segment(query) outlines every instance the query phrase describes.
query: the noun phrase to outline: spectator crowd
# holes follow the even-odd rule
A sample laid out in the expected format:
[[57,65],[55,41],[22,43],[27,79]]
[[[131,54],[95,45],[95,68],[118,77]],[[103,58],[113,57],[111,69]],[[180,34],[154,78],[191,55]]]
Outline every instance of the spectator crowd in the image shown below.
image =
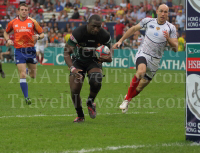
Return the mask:
[[[173,4],[172,0],[168,0],[164,1],[160,0],[141,0],[138,6],[128,0],[121,0],[120,4],[116,6],[115,0],[96,0],[94,4],[89,6],[84,6],[81,2],[81,0],[30,0],[26,0],[26,2],[30,7],[30,12],[29,16],[35,19],[44,29],[44,31],[48,38],[49,43],[64,43],[68,40],[71,33],[76,28],[75,23],[76,21],[80,22],[79,26],[85,23],[89,19],[92,14],[98,14],[102,19],[102,28],[108,30],[107,23],[113,22],[117,24],[114,27],[114,32],[113,41],[118,41],[121,37],[131,26],[135,25],[141,21],[144,17],[157,18],[156,11],[159,5],[165,3],[169,8],[169,16],[168,21],[176,27],[177,33],[180,43],[179,51],[185,51],[185,10],[183,4],[175,5]],[[19,0],[0,0],[0,6],[1,12],[5,11],[4,14],[0,12],[0,22],[7,22],[14,19],[18,13],[17,5],[19,4],[14,2]],[[137,32],[129,39],[124,42],[124,47],[131,47],[136,49],[142,44],[142,40],[144,36],[139,32]],[[44,13],[51,13],[54,12],[49,20],[45,21]],[[65,28],[58,28],[58,22],[67,22]],[[84,12],[82,14],[79,12]]]

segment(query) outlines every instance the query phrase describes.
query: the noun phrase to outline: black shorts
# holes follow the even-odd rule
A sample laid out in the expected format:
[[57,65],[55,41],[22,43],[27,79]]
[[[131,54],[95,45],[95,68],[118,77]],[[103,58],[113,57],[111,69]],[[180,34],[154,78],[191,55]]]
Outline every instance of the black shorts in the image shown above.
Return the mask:
[[[83,75],[85,78],[85,74],[89,72],[87,71],[89,71],[94,68],[97,68],[102,69],[102,63],[97,61],[98,60],[92,59],[89,61],[82,61],[75,58],[72,58],[73,65],[76,69],[80,69],[84,71],[82,71],[78,72]],[[70,75],[72,74],[70,71]]]
[[147,67],[147,62],[145,57],[141,56],[137,58],[136,63],[136,70],[138,70],[138,65],[142,63],[146,65]]
[[[146,65],[147,67],[147,62],[145,57],[141,56],[137,58],[136,63],[136,70],[138,70],[138,65],[142,63]],[[151,81],[153,79],[149,77],[145,74],[144,77],[144,79]]]

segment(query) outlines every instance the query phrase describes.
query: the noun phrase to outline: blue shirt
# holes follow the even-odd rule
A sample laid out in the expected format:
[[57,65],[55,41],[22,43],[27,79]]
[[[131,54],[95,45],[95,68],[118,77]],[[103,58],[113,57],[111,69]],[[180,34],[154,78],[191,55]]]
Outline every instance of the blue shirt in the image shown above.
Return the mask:
[[60,4],[60,6],[56,6],[56,12],[59,12],[63,10],[63,8]]

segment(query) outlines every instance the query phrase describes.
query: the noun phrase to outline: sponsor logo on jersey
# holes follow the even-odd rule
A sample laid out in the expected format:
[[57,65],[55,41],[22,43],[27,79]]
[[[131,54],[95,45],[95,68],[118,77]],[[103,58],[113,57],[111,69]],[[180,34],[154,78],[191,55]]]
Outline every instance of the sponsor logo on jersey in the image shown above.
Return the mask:
[[186,96],[187,104],[190,110],[195,116],[199,121],[200,119],[200,76],[196,74],[192,74],[188,76],[187,77],[187,81],[190,83],[187,83],[187,92]]
[[18,27],[18,24],[16,24],[15,27]]
[[88,40],[88,42],[95,42],[95,40]]
[[78,43],[77,41],[72,34],[71,34],[70,38],[73,42]]
[[84,47],[88,45],[85,43],[79,43],[79,47]]
[[31,32],[31,30],[29,29],[16,29],[16,32]]
[[153,25],[148,26],[153,29],[155,26]]
[[28,23],[28,27],[32,27],[32,23]]
[[200,1],[198,0],[188,0],[190,4],[193,8],[195,10],[199,13],[200,13]]
[[160,30],[160,27],[156,27],[156,30]]
[[82,47],[83,51],[89,52],[94,51],[96,51],[96,48],[94,47],[83,47],[83,49]]
[[156,36],[160,35],[156,32],[153,34]]

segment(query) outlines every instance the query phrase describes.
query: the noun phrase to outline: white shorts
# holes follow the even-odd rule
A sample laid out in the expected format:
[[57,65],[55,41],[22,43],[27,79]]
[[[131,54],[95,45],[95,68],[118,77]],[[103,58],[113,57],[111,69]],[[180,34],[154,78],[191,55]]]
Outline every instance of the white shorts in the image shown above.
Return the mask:
[[36,45],[36,52],[39,52],[44,53],[45,46],[40,46]]
[[146,55],[148,54],[141,52],[143,51],[138,51],[136,54],[135,60],[134,62],[136,66],[136,61],[138,57],[144,57],[146,59],[147,63],[146,75],[150,78],[152,79],[156,73],[157,69],[158,70],[160,62],[161,59],[155,58],[149,55]]

